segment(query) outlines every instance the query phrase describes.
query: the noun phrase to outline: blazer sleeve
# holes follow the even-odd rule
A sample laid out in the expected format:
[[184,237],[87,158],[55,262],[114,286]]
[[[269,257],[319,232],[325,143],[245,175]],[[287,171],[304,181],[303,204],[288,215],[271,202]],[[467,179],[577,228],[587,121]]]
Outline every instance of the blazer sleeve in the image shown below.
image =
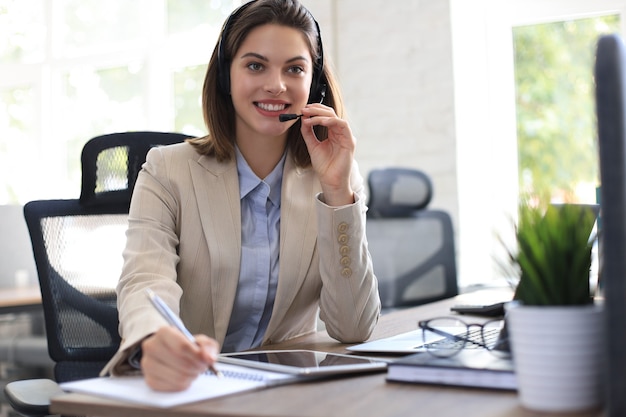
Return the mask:
[[166,174],[167,170],[160,149],[156,148],[149,151],[146,162],[138,176],[130,207],[126,246],[123,253],[124,264],[117,288],[120,325],[119,329],[122,337],[122,342],[118,351],[101,373],[121,374],[130,371],[126,360],[143,339],[153,333],[160,327],[167,324],[153,307],[145,293],[145,289],[149,287],[159,294],[177,315],[179,311],[179,302],[182,291],[176,280],[177,250],[178,238],[175,232],[175,215],[178,203],[170,191]]
[[378,320],[380,312],[380,302],[377,283],[368,249],[366,234],[366,211],[364,183],[355,162],[351,176],[352,187],[355,193],[355,204],[335,208],[324,204],[322,194],[317,195],[318,215],[318,241],[319,265],[322,282],[322,288],[320,296],[320,317],[324,322],[329,335],[339,341],[345,343],[361,342],[369,338]]

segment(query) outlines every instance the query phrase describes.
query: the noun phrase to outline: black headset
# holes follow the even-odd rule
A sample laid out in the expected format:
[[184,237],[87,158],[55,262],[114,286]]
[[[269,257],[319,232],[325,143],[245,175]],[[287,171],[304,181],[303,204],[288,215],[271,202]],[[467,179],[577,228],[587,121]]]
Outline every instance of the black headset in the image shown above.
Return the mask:
[[[218,45],[217,66],[217,71],[218,91],[226,96],[230,96],[230,62],[225,58],[224,44],[233,23],[249,5],[255,2],[254,0],[244,4],[230,14],[225,23],[221,33]],[[319,53],[318,58],[314,61],[312,83],[308,102],[323,102],[326,94],[326,85],[324,82],[324,65],[322,40],[318,23],[307,9],[307,12],[315,24],[317,32],[317,38]]]

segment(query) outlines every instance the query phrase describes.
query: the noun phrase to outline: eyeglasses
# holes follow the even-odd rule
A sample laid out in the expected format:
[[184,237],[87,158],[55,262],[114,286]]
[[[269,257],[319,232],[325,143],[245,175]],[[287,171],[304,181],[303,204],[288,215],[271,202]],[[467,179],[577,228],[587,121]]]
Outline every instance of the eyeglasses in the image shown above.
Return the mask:
[[431,354],[438,357],[450,357],[455,355],[465,348],[484,348],[497,355],[505,357],[510,356],[508,337],[504,319],[491,320],[481,324],[475,323],[467,323],[460,319],[453,317],[441,317],[418,322],[418,327],[422,329],[424,348]]

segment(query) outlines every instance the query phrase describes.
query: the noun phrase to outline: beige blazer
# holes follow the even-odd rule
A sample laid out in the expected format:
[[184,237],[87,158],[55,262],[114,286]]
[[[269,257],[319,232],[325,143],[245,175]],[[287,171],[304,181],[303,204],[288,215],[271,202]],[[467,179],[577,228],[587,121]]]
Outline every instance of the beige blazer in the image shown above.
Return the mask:
[[[123,270],[118,286],[118,304],[122,342],[119,350],[102,372],[117,374],[128,371],[126,364],[129,353],[143,339],[165,324],[144,293],[149,286],[177,313],[193,334],[205,334],[223,343],[233,307],[239,277],[241,244],[241,223],[238,175],[235,161],[221,163],[212,158],[198,154],[189,143],[152,148],[138,177],[130,209]],[[365,234],[364,184],[355,164],[351,177],[356,203],[342,208],[331,208],[322,202],[321,188],[313,169],[297,168],[289,154],[284,166],[281,209],[279,276],[275,303],[263,344],[268,345],[315,331],[318,309],[330,336],[342,342],[359,342],[368,338],[379,317],[380,303]]]

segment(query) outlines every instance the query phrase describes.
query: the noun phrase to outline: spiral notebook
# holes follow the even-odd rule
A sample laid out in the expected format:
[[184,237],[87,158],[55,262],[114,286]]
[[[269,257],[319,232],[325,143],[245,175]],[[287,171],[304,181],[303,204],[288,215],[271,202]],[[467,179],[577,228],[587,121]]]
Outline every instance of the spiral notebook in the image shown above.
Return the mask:
[[220,378],[208,372],[198,377],[189,388],[181,392],[172,393],[155,391],[147,386],[142,376],[101,377],[63,383],[59,384],[64,391],[93,395],[133,403],[163,408],[230,395],[258,389],[295,382],[301,378],[296,375],[280,373],[217,362],[216,367],[224,376]]

